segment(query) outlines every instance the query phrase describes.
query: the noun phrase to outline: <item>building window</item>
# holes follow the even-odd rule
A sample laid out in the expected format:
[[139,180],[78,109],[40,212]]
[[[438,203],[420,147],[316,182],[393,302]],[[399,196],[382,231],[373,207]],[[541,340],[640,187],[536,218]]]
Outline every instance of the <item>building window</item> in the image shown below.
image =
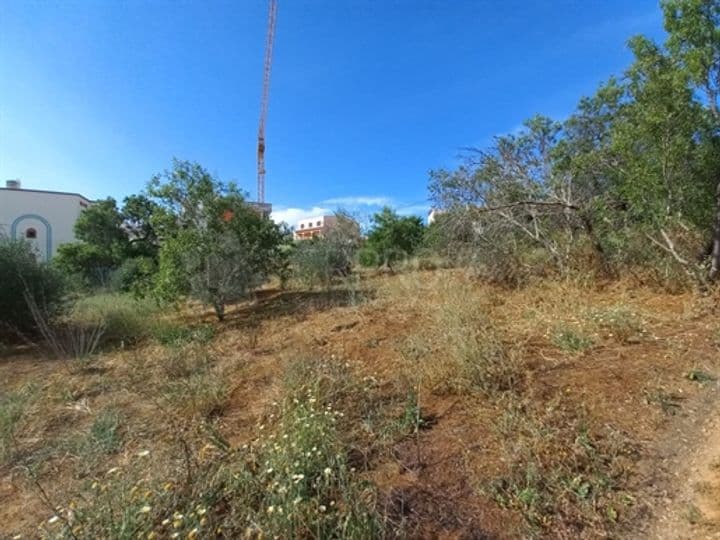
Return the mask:
[[300,225],[300,229],[304,229],[305,227],[305,226],[302,222]]
[[321,226],[321,221],[319,221],[315,224],[319,227]]
[[25,233],[25,237],[28,239],[36,239],[37,237],[37,232],[35,228],[28,228]]

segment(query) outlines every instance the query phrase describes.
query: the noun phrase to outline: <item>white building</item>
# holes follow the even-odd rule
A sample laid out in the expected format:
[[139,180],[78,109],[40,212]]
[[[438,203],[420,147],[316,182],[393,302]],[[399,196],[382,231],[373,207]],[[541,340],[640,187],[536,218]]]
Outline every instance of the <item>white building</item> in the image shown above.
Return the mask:
[[322,216],[317,216],[301,220],[295,225],[294,236],[295,240],[314,238],[312,237],[321,236],[329,230],[337,225],[337,217],[334,215],[326,215]]
[[439,216],[445,213],[445,211],[440,209],[431,208],[431,209],[428,214],[427,221],[428,225],[432,225],[437,220]]
[[59,245],[76,241],[74,233],[74,225],[81,212],[93,202],[79,194],[29,189],[22,189],[19,180],[8,180],[5,187],[0,189],[0,233],[14,239],[25,239],[33,245],[40,260],[49,261],[56,252]]

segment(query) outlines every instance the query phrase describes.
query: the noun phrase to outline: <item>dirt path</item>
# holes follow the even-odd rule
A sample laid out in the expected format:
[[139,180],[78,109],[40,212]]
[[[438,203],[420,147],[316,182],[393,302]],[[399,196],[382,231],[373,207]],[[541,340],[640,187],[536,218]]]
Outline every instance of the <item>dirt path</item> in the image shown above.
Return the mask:
[[707,407],[700,406],[694,413],[700,420],[689,419],[679,426],[671,442],[659,452],[665,456],[664,474],[670,477],[669,489],[664,489],[660,495],[660,502],[653,511],[655,518],[644,534],[644,538],[670,540],[720,539],[720,400],[720,382],[715,382],[706,399]]

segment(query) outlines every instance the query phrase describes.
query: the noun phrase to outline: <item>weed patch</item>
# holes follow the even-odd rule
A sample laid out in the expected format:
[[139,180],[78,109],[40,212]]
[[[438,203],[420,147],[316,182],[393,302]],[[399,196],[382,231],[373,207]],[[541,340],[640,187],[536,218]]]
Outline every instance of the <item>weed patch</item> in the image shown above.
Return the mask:
[[[154,456],[135,457],[124,467],[114,467],[87,485],[84,494],[60,509],[41,526],[47,537],[60,538],[93,537],[131,538],[200,537],[253,538],[369,538],[382,536],[382,521],[376,511],[376,495],[373,485],[363,480],[350,460],[348,441],[353,438],[354,426],[349,420],[351,412],[342,408],[356,387],[354,380],[335,378],[339,372],[325,364],[310,366],[306,363],[290,365],[284,384],[284,397],[269,410],[265,422],[257,428],[258,437],[240,447],[231,447],[219,433],[205,431],[200,439],[189,439],[184,442],[187,452],[186,458],[160,457],[153,474],[143,461]],[[311,379],[301,375],[315,373]]]
[[681,403],[682,397],[679,396],[673,393],[669,393],[662,389],[657,389],[652,391],[646,392],[645,397],[647,404],[655,404],[660,407],[664,414],[671,416],[673,416],[681,410]]
[[416,337],[408,340],[402,352],[408,364],[411,379],[420,379],[433,393],[478,393],[488,396],[497,396],[505,392],[518,390],[523,381],[523,362],[519,348],[506,345],[502,340],[498,329],[476,303],[468,300],[468,291],[447,291],[435,319],[434,332],[429,336]]
[[153,318],[157,315],[159,308],[149,300],[140,300],[125,294],[100,294],[80,299],[76,304],[70,316],[71,321],[77,324],[101,324],[104,330],[103,337],[103,344],[130,344],[147,337],[154,323]]
[[608,308],[591,310],[587,312],[586,319],[600,329],[606,332],[608,336],[620,342],[626,342],[632,338],[636,338],[645,333],[644,323],[639,313],[622,306],[614,306]]
[[216,365],[216,359],[200,345],[189,345],[182,347],[168,349],[161,361],[161,371],[165,376],[166,381],[159,389],[162,400],[175,411],[181,415],[187,417],[199,416],[205,418],[219,415],[223,410],[229,395],[229,389],[226,378]]
[[576,413],[571,407],[560,402],[552,403],[543,410],[537,410],[528,403],[511,402],[497,426],[502,442],[507,469],[505,474],[486,482],[484,492],[491,495],[501,506],[517,510],[524,518],[531,534],[548,533],[571,536],[592,530],[602,534],[618,517],[623,505],[620,494],[624,485],[626,473],[625,464],[632,448],[620,434],[612,430],[604,432],[592,429],[582,413]]
[[557,331],[553,339],[553,343],[560,349],[567,352],[578,353],[590,348],[594,344],[592,338],[572,329],[566,328]]
[[0,465],[12,459],[16,443],[16,433],[38,393],[36,387],[32,385],[28,385],[18,390],[9,392],[0,397]]
[[161,344],[168,346],[180,346],[195,342],[202,345],[208,344],[213,338],[215,334],[214,326],[206,324],[195,327],[188,327],[165,321],[158,323],[151,329],[152,337]]

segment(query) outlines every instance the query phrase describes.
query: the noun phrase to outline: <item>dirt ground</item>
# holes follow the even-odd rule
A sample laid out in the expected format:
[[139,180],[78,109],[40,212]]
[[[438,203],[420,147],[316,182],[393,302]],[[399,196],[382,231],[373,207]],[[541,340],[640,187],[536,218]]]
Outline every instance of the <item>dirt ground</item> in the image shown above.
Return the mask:
[[[224,323],[214,323],[209,312],[180,314],[186,323],[212,322],[217,332],[208,347],[220,359],[231,390],[216,427],[232,445],[241,445],[254,437],[280,392],[278,382],[284,360],[292,357],[323,358],[346,363],[362,377],[373,377],[387,397],[396,395],[408,376],[407,343],[416,338],[430,343],[429,362],[445,363],[444,349],[431,341],[438,330],[437,311],[452,288],[462,286],[469,292],[464,302],[477,304],[495,325],[503,345],[522,351],[523,367],[520,402],[530,402],[541,413],[560,399],[568,410],[580,411],[591,425],[622,439],[622,504],[611,507],[603,527],[587,526],[579,536],[592,537],[608,534],[630,538],[720,538],[720,326],[718,297],[700,297],[691,293],[673,295],[623,283],[590,286],[578,283],[541,282],[515,291],[477,283],[458,271],[438,270],[386,276],[365,275],[353,290],[309,291],[262,290],[256,300],[233,307]],[[7,393],[33,383],[42,394],[13,437],[19,452],[13,461],[0,466],[0,538],[36,537],[38,525],[51,515],[51,501],[75,490],[99,473],[149,447],[158,458],[171,450],[168,433],[160,426],[152,398],[138,389],[137,374],[150,378],[145,366],[161,347],[151,342],[103,354],[92,371],[72,371],[63,361],[49,360],[33,350],[11,349],[0,360],[0,390]],[[506,412],[508,401],[471,393],[443,391],[418,383],[422,430],[393,442],[388,448],[363,458],[366,475],[380,491],[382,506],[397,535],[412,538],[515,538],[530,535],[522,511],[511,504],[502,504],[483,486],[507,469],[507,436],[499,435],[496,425]],[[97,412],[108,407],[123,411],[123,448],[91,465],[83,464],[70,445],[52,445],[86,429]],[[549,537],[570,537],[566,529],[543,526],[532,534]],[[43,447],[70,448],[43,454]],[[589,336],[586,344],[572,332]]]

